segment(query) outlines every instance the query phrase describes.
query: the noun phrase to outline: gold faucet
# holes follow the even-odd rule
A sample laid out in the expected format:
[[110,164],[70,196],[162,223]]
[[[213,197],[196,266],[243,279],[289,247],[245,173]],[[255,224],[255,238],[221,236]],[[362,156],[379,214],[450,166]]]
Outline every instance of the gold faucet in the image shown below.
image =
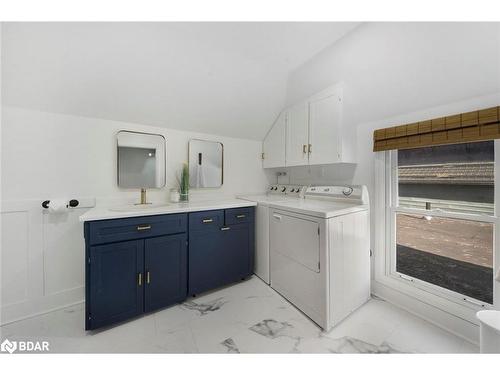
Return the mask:
[[146,194],[146,190],[145,188],[141,188],[140,193],[141,194],[140,197],[140,204],[143,205],[148,204],[147,201]]

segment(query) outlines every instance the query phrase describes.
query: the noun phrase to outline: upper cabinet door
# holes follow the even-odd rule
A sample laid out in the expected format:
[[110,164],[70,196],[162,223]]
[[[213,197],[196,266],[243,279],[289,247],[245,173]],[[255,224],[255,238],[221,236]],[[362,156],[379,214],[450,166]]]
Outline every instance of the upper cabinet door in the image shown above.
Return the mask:
[[285,158],[286,154],[285,150],[286,130],[286,116],[285,112],[282,112],[267,135],[263,142],[263,151],[264,155],[263,166],[264,168],[283,167],[285,166]]
[[342,155],[341,144],[342,146],[341,121],[342,97],[340,88],[336,88],[323,92],[310,99],[309,104],[309,142],[310,146],[309,153],[309,164],[324,164],[342,162]]
[[286,132],[287,136],[286,149],[286,166],[291,166],[308,165],[308,116],[309,114],[307,102],[302,102],[290,108],[287,112],[287,130]]

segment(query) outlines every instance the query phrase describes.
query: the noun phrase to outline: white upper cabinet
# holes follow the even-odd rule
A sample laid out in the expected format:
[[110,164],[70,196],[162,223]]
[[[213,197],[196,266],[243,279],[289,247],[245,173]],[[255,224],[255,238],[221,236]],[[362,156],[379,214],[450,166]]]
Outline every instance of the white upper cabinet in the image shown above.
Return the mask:
[[263,144],[264,152],[264,168],[341,163],[354,163],[353,137],[342,127],[342,114],[343,98],[342,85],[338,84],[324,90],[297,104],[284,110],[266,137]]
[[285,146],[286,138],[286,113],[284,110],[275,122],[263,141],[263,167],[266,168],[281,167],[285,166],[286,158]]
[[308,165],[308,121],[309,111],[307,102],[302,102],[292,107],[287,110],[287,126],[286,157],[286,166],[291,166]]
[[309,100],[309,141],[310,145],[309,154],[309,164],[325,164],[342,162],[342,134],[341,123],[342,97],[340,88],[333,88],[332,90],[328,90],[316,95]]

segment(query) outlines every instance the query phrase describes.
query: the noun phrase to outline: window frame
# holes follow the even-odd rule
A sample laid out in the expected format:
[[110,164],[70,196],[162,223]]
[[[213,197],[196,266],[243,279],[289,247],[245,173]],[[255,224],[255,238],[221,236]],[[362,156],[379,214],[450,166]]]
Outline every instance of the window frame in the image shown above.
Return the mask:
[[[500,305],[500,300],[498,283],[494,279],[500,265],[500,253],[497,238],[499,238],[500,222],[498,215],[499,197],[500,192],[498,162],[500,158],[500,141],[495,139],[494,204],[494,215],[451,212],[438,209],[427,210],[423,209],[398,207],[397,150],[380,152],[376,159],[376,183],[383,184],[383,189],[376,196],[385,203],[382,207],[379,203],[375,210],[377,218],[384,223],[384,231],[375,231],[384,235],[376,239],[376,248],[384,247],[384,254],[376,265],[375,279],[403,291],[407,294],[418,294],[419,298],[432,305],[437,305],[433,302],[439,301],[441,306],[452,305],[475,311],[493,308]],[[488,303],[410,276],[400,273],[396,271],[396,213],[403,213],[484,222],[493,224],[493,304]]]

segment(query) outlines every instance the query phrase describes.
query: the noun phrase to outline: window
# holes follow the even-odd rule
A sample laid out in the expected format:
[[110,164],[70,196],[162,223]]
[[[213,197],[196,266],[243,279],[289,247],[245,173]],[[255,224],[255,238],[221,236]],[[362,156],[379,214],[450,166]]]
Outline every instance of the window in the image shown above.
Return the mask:
[[457,298],[478,304],[493,304],[493,264],[494,232],[496,219],[494,209],[494,141],[427,147],[390,152],[391,174],[391,200],[389,220],[392,229],[391,264],[391,271],[393,275],[414,283],[420,287],[453,298]]

